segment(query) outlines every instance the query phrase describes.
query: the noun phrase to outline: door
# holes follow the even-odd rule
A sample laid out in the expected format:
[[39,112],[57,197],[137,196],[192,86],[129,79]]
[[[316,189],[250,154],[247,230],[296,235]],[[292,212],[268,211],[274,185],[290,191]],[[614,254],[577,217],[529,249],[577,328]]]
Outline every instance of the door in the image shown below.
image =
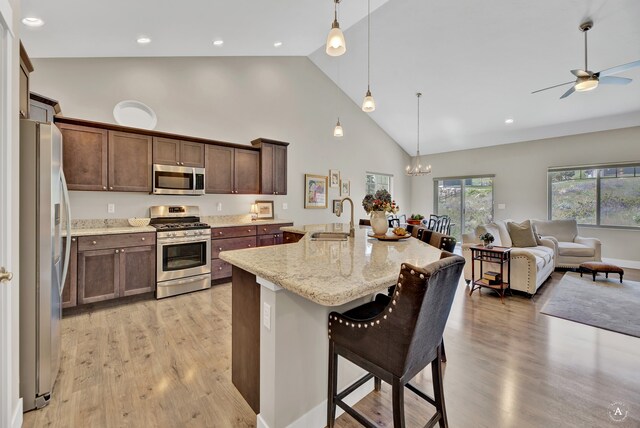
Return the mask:
[[287,195],[287,146],[274,145],[274,188],[276,195]]
[[205,193],[210,194],[215,194],[232,193],[233,189],[234,157],[234,149],[230,147],[211,145],[207,145],[205,149],[205,169],[206,167],[205,178],[206,182],[205,189]]
[[260,148],[261,168],[261,178],[260,190],[262,194],[275,194],[274,175],[275,170],[274,167],[274,145],[265,143],[263,143]]
[[196,143],[187,141],[182,141],[180,147],[180,161],[182,166],[196,167],[201,168],[205,168],[205,149],[204,144],[200,143]]
[[119,293],[120,297],[154,291],[156,283],[155,274],[155,264],[156,250],[154,246],[141,246],[124,248],[120,250],[120,274]]
[[143,135],[113,131],[109,131],[108,137],[109,155],[109,190],[114,191],[151,192],[152,155],[152,137]]
[[451,219],[451,235],[461,242],[463,234],[474,233],[477,226],[491,221],[493,217],[493,175],[483,177],[474,177],[446,178],[434,180],[435,210],[438,215],[448,215]]
[[260,152],[255,150],[235,149],[234,176],[234,192],[242,194],[259,194],[259,172]]
[[79,190],[96,191],[107,190],[107,178],[108,174],[107,165],[108,135],[106,130],[95,128],[58,123],[57,125],[62,134],[64,143],[63,150],[63,167],[69,190]]
[[180,166],[180,141],[176,140],[158,137],[153,137],[153,164],[174,165]]
[[120,264],[119,249],[105,249],[103,250],[97,250],[83,251],[78,254],[78,304],[83,304],[96,302],[115,298],[119,296]]
[[17,272],[19,264],[18,231],[18,212],[15,204],[5,203],[9,201],[17,201],[19,181],[15,176],[19,171],[13,166],[19,163],[19,151],[17,125],[18,112],[16,111],[17,101],[12,99],[15,74],[19,67],[15,50],[15,43],[10,29],[13,18],[11,8],[7,0],[0,0],[0,196],[2,203],[0,203],[0,313],[0,369],[0,426],[21,426],[22,416],[19,410],[19,364],[18,281]]

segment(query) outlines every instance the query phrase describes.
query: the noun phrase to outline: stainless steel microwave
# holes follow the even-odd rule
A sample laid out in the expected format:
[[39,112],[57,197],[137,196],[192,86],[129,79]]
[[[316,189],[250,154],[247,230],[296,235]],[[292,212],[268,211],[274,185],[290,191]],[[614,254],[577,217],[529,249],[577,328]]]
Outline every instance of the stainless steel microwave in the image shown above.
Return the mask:
[[153,164],[153,194],[200,195],[205,194],[204,185],[205,187],[205,169],[189,167]]

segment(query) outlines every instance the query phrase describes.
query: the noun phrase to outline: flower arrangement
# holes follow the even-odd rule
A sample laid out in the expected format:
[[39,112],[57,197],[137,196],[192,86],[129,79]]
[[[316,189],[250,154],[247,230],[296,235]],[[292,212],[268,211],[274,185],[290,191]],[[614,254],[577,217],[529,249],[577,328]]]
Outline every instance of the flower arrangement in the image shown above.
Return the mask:
[[390,194],[387,190],[381,189],[376,192],[375,195],[367,194],[362,201],[362,205],[365,210],[368,214],[374,211],[379,211],[387,213],[394,213],[394,214],[398,212],[399,207],[392,198]]
[[493,241],[494,243],[494,236],[490,233],[487,232],[479,236],[479,239],[482,240],[485,246],[489,246]]

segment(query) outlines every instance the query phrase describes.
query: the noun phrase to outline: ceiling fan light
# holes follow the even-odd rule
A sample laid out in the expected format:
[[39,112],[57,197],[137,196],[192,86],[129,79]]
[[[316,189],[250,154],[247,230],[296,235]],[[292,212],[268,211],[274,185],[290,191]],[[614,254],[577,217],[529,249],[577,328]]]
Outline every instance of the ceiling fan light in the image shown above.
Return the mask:
[[326,47],[326,53],[330,56],[338,56],[343,55],[346,51],[346,44],[345,40],[344,35],[340,28],[337,20],[334,20],[332,27],[327,38]]
[[375,101],[369,89],[367,92],[363,101],[362,106],[362,110],[367,113],[372,112],[375,110],[376,104],[375,106]]
[[575,90],[579,92],[584,92],[593,90],[597,88],[599,83],[598,79],[593,77],[592,77],[578,81],[575,86]]

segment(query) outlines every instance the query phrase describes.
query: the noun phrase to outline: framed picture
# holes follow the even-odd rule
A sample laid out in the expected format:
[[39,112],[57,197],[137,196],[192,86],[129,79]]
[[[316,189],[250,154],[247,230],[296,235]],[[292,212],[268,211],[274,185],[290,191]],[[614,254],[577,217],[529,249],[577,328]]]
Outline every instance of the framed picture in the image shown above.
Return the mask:
[[350,196],[350,181],[348,180],[341,180],[340,195],[341,196]]
[[332,212],[335,214],[338,210],[338,208],[341,208],[341,200],[337,199],[334,199],[332,202]]
[[274,202],[265,200],[260,201],[256,200],[255,203],[257,207],[257,219],[274,219]]
[[340,172],[337,170],[330,170],[329,179],[329,184],[331,188],[336,188],[340,187]]
[[304,208],[328,208],[328,203],[327,193],[328,187],[328,177],[319,175],[305,174],[305,197]]

